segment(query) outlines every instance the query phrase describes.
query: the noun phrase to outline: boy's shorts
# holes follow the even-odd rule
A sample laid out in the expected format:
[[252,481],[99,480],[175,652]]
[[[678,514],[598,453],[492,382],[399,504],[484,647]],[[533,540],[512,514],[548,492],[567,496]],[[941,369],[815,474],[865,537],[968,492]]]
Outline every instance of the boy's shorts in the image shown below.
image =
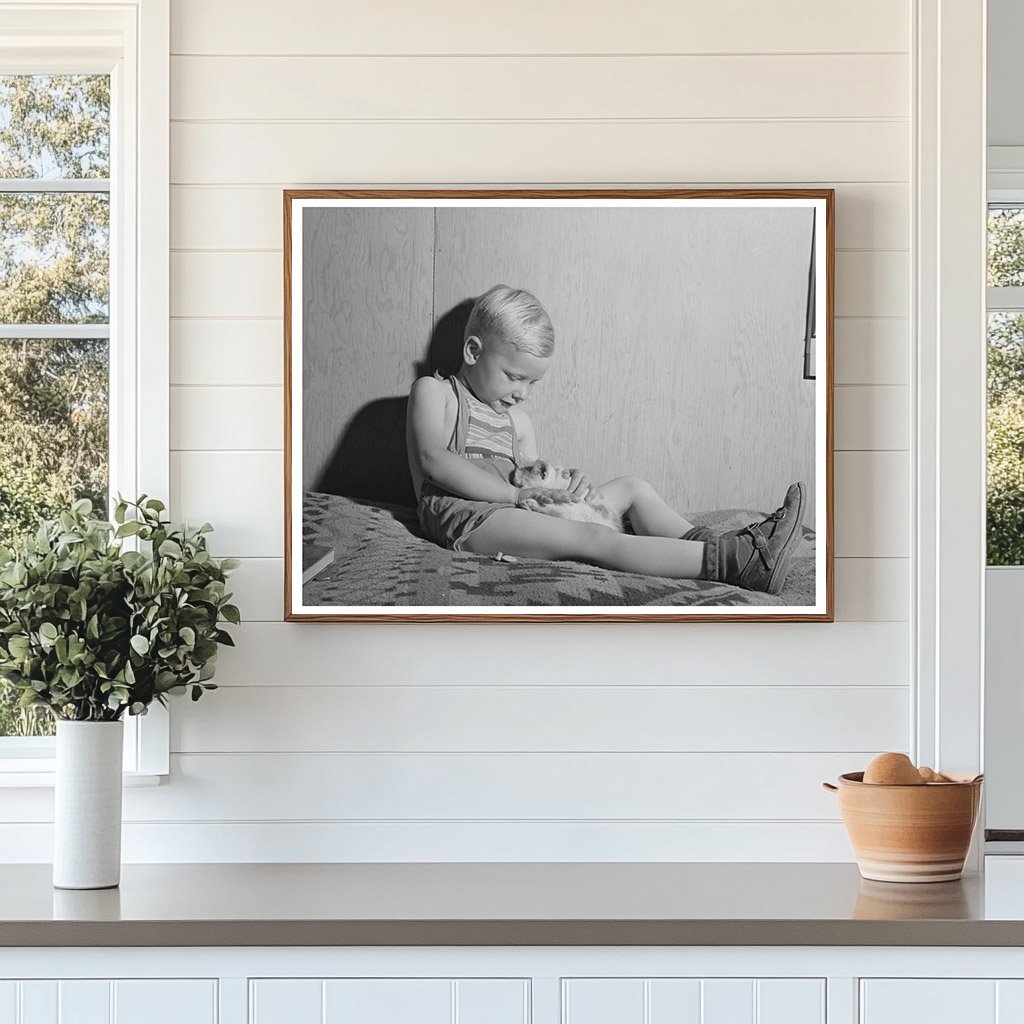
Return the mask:
[[478,501],[463,498],[439,492],[428,481],[424,486],[417,508],[418,519],[425,536],[438,545],[456,551],[461,551],[467,537],[490,517],[496,510],[516,508],[515,504]]

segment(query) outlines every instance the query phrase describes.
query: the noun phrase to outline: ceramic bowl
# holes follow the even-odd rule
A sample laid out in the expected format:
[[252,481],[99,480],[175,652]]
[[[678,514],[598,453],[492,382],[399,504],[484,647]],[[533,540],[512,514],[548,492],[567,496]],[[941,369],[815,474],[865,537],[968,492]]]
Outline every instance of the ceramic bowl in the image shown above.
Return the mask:
[[824,788],[838,793],[841,814],[852,843],[860,873],[864,878],[878,881],[923,883],[955,880],[961,876],[980,805],[982,776],[956,776],[958,781],[917,785],[878,785],[863,783],[863,772],[841,774],[838,787],[824,782]]

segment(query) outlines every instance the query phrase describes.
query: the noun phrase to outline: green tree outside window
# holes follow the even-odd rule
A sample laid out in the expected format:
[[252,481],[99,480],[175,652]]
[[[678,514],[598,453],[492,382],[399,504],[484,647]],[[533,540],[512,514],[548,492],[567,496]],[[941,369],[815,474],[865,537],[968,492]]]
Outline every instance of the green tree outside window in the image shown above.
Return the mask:
[[[987,560],[989,565],[1024,565],[1024,313],[992,311],[988,318],[987,417]],[[1004,207],[990,209],[988,221],[988,262],[987,283],[990,288],[1018,288],[1024,286],[1024,207]]]
[[[13,184],[0,194],[0,324],[6,328],[0,343],[0,545],[7,542],[78,498],[88,498],[99,516],[106,515],[108,486],[109,300],[109,187],[96,182],[110,176],[110,81],[105,75],[0,75],[0,178]],[[50,717],[16,709],[17,695],[0,683],[0,735],[51,735],[53,727]],[[35,183],[62,183],[58,191]],[[17,325],[35,328],[18,335]]]

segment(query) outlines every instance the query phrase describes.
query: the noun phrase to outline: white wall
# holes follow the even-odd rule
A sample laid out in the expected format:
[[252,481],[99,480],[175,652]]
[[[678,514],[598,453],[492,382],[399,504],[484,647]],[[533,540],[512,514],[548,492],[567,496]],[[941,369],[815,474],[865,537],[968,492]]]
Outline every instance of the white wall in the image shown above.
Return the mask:
[[[177,0],[172,6],[172,512],[215,522],[218,552],[244,557],[236,593],[247,620],[217,673],[222,689],[173,708],[170,785],[125,791],[125,860],[563,859],[850,860],[835,804],[818,783],[910,743],[910,302],[911,4],[889,0],[688,3],[516,5],[471,2],[339,4],[324,0]],[[835,503],[837,621],[833,624],[702,624],[497,626],[284,624],[282,615],[282,188],[324,185],[506,184],[834,185],[838,194]],[[2,817],[38,839],[52,815],[52,794],[7,790]]]

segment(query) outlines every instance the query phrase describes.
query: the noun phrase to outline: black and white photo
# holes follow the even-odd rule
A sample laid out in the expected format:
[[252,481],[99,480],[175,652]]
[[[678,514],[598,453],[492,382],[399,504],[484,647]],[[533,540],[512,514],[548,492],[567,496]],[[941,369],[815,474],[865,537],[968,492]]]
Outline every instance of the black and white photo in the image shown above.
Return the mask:
[[389,620],[791,619],[831,621],[832,192],[828,191],[635,191],[595,192],[286,192],[285,199],[287,402],[286,487],[286,600],[290,619]]

